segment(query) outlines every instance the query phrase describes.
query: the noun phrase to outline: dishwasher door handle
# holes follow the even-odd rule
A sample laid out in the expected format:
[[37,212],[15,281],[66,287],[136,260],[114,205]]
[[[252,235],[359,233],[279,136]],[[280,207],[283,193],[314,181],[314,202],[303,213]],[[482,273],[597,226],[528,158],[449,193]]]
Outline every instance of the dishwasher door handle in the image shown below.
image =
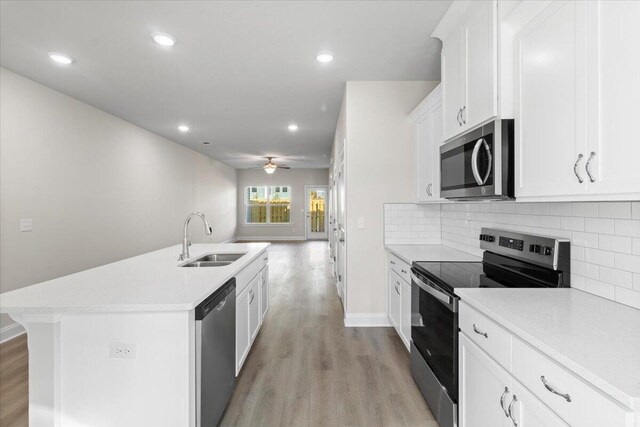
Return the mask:
[[217,306],[216,309],[217,311],[221,311],[224,307],[226,304],[227,299],[225,296],[225,299],[220,302]]

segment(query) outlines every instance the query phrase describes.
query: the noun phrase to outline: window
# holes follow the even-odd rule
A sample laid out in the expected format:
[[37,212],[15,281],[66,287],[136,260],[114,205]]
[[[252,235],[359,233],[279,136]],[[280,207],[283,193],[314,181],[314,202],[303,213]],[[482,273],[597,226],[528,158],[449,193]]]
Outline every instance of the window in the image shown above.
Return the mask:
[[291,197],[290,186],[248,186],[245,192],[245,222],[248,224],[290,224]]

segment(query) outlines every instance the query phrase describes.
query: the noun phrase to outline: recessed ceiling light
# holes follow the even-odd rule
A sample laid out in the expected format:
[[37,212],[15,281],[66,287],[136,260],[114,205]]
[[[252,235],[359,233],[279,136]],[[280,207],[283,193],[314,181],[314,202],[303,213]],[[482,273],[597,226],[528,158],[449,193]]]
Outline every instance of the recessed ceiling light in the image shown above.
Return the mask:
[[288,129],[293,132],[293,131],[297,131],[298,130],[298,126],[295,124],[290,124],[289,126],[288,124]]
[[155,42],[161,46],[170,47],[174,46],[176,42],[175,38],[167,33],[156,32],[151,34],[152,37]]
[[73,58],[72,58],[67,55],[61,53],[53,52],[49,52],[48,55],[50,59],[57,63],[65,65],[68,65],[74,62]]
[[321,62],[322,63],[327,63],[331,62],[334,58],[334,57],[333,53],[325,51],[321,52],[319,52],[316,57],[317,61]]
[[189,126],[182,124],[183,125],[179,125],[178,128],[179,131],[185,133],[183,132],[188,132],[190,128],[189,127]]

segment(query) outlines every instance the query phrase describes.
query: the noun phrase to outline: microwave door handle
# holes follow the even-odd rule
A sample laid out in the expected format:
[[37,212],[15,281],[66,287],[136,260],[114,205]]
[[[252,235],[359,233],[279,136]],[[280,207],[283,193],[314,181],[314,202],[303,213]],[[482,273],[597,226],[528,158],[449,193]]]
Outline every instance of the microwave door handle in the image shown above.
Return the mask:
[[471,162],[472,172],[475,180],[478,185],[483,185],[483,181],[478,169],[477,160],[479,151],[482,144],[484,140],[481,137],[476,143],[473,150],[471,158]]
[[484,178],[482,182],[485,185],[491,173],[492,169],[493,162],[493,158],[490,147],[489,146],[484,138],[482,139],[483,145],[487,154],[487,162],[488,164],[487,171]]

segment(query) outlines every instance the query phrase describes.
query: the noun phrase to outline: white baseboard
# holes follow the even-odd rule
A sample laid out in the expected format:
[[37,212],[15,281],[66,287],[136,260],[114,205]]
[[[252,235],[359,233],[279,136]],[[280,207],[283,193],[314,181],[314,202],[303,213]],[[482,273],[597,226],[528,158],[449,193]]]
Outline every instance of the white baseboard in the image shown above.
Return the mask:
[[238,236],[236,241],[302,241],[306,240],[306,236]]
[[388,327],[392,326],[388,317],[387,313],[357,313],[349,314],[347,313],[344,320],[345,327]]
[[18,323],[13,324],[9,325],[0,329],[0,344],[10,340],[19,336],[25,333],[25,329]]

